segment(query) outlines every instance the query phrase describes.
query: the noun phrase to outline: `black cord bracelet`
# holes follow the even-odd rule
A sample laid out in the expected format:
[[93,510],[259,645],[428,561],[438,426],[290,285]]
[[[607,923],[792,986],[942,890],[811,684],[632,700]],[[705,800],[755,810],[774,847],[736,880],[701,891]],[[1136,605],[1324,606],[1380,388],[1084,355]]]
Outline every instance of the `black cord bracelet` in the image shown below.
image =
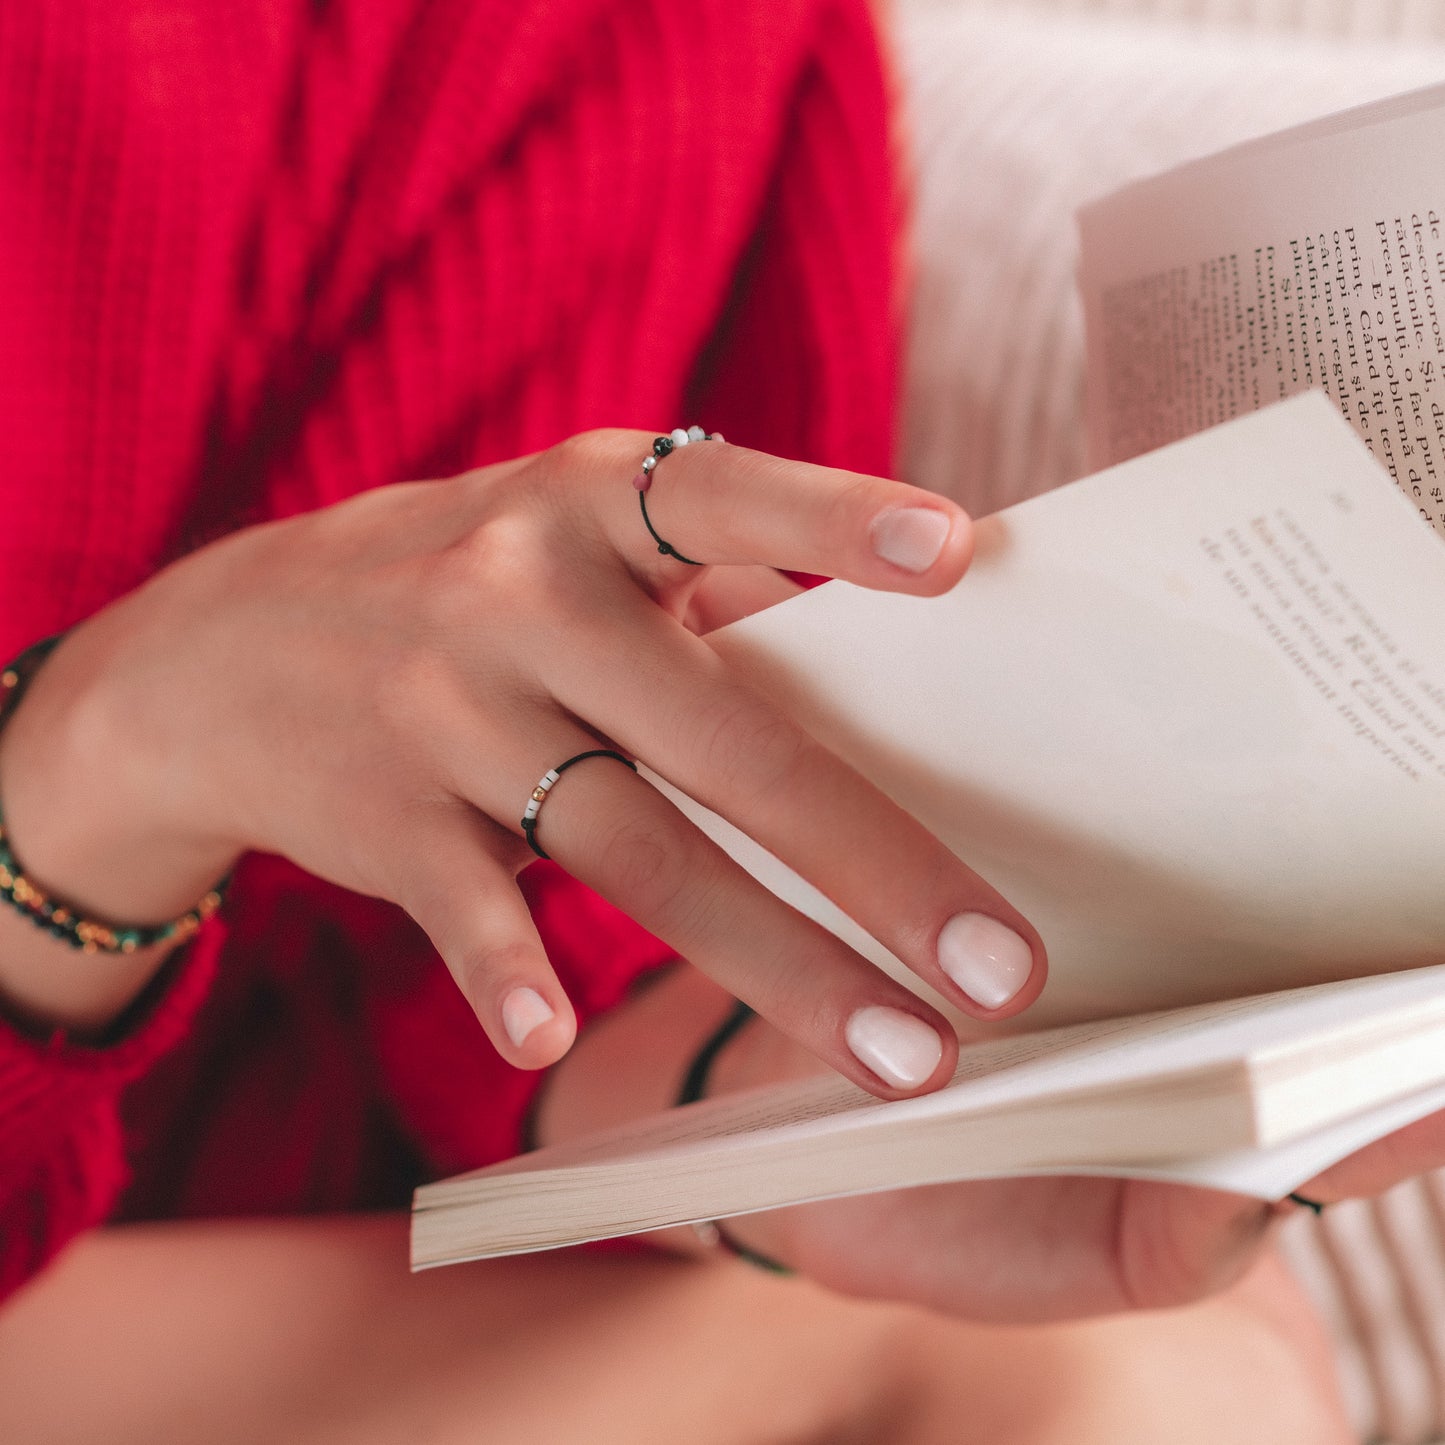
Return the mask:
[[[693,1058],[685,1075],[676,1103],[682,1106],[702,1101],[706,1095],[706,1087],[711,1069],[719,1053],[756,1015],[746,1003],[737,1001],[725,1020],[703,1044]],[[755,1267],[776,1275],[790,1276],[795,1272],[780,1262],[740,1244],[725,1232],[717,1220],[696,1222],[693,1227],[699,1238],[707,1245],[720,1248]]]

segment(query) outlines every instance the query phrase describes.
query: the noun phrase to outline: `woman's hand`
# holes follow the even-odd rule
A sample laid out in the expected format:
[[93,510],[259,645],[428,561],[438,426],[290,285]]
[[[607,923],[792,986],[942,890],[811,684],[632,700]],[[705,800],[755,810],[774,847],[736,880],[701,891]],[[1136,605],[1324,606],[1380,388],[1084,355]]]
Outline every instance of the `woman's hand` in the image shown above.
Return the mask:
[[[1187,1304],[1223,1290],[1245,1275],[1282,1220],[1301,1208],[1291,1201],[1271,1203],[1227,1193],[1149,1181],[1060,1177],[975,1182],[831,1201],[728,1222],[727,1229],[744,1243],[785,1261],[823,1283],[850,1294],[919,1303],[977,1321],[1028,1323]],[[1303,1186],[1299,1194],[1322,1203],[1375,1195],[1445,1163],[1445,1114],[1438,1114],[1378,1141]]]
[[[1047,1177],[968,1182],[833,1200],[727,1221],[725,1228],[738,1241],[846,1294],[916,1303],[957,1316],[994,1323],[1032,1323],[1188,1304],[1219,1292],[1245,1275],[1282,1220],[1301,1208],[1291,1201],[1272,1203],[1230,1193],[1150,1181],[1080,1177]],[[1440,1112],[1375,1142],[1300,1187],[1303,1197],[1326,1203],[1381,1193],[1406,1179],[1445,1165],[1445,1114]],[[786,1038],[757,1024],[728,1047],[714,1066],[715,1093],[811,1072],[817,1067]]]
[[[514,881],[532,857],[518,824],[537,780],[565,758],[594,747],[619,747],[738,825],[836,901],[921,977],[977,1018],[1012,1015],[1038,995],[1046,968],[1038,936],[1011,906],[907,815],[731,674],[695,631],[794,591],[772,568],[820,573],[902,593],[939,594],[962,576],[972,548],[968,518],[949,502],[890,481],[787,462],[715,441],[680,447],[657,466],[648,501],[653,526],[697,568],[660,553],[645,529],[631,481],[652,442],[647,433],[614,431],[582,435],[546,452],[446,481],[382,488],[320,512],[249,529],[191,555],[74,631],[40,671],[5,734],[0,783],[17,852],[42,883],[86,909],[132,923],[179,912],[244,849],[277,853],[340,885],[400,903],[428,932],[497,1048],[521,1067],[549,1065],[570,1046],[576,1025]],[[942,1084],[957,1055],[953,1032],[938,1013],[758,886],[630,769],[603,758],[570,769],[548,796],[536,833],[545,850],[831,1066],[883,1097]]]

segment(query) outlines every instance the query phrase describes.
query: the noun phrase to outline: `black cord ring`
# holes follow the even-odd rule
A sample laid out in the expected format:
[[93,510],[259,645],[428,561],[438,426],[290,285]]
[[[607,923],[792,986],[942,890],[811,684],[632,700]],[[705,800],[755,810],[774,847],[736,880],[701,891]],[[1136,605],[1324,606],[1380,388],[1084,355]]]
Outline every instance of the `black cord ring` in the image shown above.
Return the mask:
[[679,428],[669,435],[655,438],[650,455],[644,459],[634,481],[644,522],[660,553],[691,566],[700,566],[705,564],[681,554],[674,546],[662,538],[653,525],[648,512],[646,494],[651,485],[653,473],[659,461],[667,456],[678,447],[701,441],[723,441],[720,433],[707,433],[700,427],[695,425],[685,429]]
[[562,773],[582,761],[597,757],[605,757],[617,760],[636,772],[637,764],[618,751],[611,749],[593,749],[576,754],[547,772],[532,791],[530,799],[520,825],[533,852],[540,858],[546,860],[549,856],[538,843],[535,836],[535,831],[542,804]]

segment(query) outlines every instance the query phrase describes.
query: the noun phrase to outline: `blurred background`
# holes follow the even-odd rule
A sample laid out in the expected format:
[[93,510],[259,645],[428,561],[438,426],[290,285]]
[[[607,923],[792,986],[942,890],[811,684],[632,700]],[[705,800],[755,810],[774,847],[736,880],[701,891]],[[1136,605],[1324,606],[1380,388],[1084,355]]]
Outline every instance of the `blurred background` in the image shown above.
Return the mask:
[[916,264],[902,470],[909,477],[985,513],[1082,474],[1082,321],[1074,293],[1074,212],[1079,203],[1134,179],[1241,140],[1378,97],[1445,80],[1445,5],[1438,0],[893,0],[893,17],[916,184]]

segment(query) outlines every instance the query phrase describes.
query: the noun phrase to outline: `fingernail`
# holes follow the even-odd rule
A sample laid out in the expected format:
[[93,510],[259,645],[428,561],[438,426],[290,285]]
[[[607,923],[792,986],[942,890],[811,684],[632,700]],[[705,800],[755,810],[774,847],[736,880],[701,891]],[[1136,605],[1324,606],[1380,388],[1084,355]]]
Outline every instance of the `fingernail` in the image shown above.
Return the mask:
[[869,1006],[859,1010],[850,1017],[845,1028],[845,1038],[853,1054],[872,1072],[885,1082],[903,1089],[916,1088],[928,1080],[937,1068],[943,1049],[942,1041],[933,1028],[911,1014],[883,1006]]
[[871,539],[876,555],[905,571],[915,574],[924,573],[936,562],[946,542],[951,525],[951,517],[944,512],[926,508],[898,508],[883,513],[874,520],[871,529]]
[[1017,933],[991,916],[968,911],[952,917],[941,930],[938,943],[938,957],[941,968],[960,989],[985,1009],[998,1009],[1014,997],[1026,984],[1033,966],[1032,952],[1027,942]]
[[518,987],[508,994],[502,1005],[502,1020],[506,1033],[514,1046],[520,1047],[535,1029],[555,1018],[555,1012],[537,991],[529,987]]

